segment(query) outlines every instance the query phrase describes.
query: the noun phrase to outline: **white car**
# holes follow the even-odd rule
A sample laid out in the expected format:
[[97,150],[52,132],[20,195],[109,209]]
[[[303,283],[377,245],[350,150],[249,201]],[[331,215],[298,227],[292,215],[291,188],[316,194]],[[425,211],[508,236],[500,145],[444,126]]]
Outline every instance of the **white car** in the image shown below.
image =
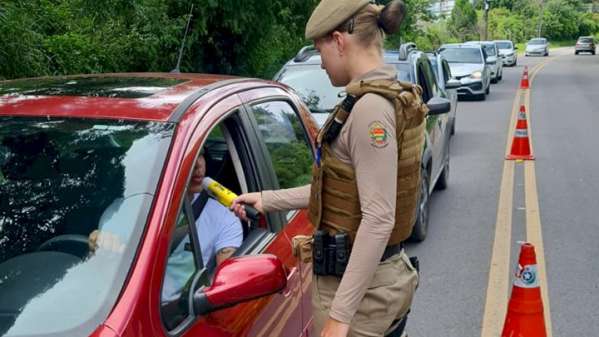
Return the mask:
[[497,46],[499,53],[499,55],[503,56],[503,64],[506,66],[517,66],[517,47],[515,47],[512,41],[508,40],[497,40],[494,41]]
[[543,56],[547,56],[549,55],[548,50],[548,42],[546,38],[532,38],[527,44],[525,51],[525,56],[531,56],[536,55]]
[[476,44],[445,44],[440,47],[438,51],[447,61],[449,65],[452,77],[460,82],[457,92],[459,97],[469,96],[481,100],[485,100],[490,91],[490,87],[491,75],[490,66],[485,59],[485,54],[482,47]]
[[482,46],[484,51],[486,55],[486,62],[489,66],[491,71],[491,83],[496,83],[502,80],[503,68],[503,57],[498,53],[498,49],[496,45],[493,41],[470,41],[466,44],[474,44]]

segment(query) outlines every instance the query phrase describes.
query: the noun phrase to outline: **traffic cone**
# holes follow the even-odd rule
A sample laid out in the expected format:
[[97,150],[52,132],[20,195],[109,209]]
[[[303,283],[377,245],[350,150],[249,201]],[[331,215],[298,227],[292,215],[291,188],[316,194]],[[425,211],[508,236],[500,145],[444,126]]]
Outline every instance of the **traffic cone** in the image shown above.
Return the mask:
[[529,67],[525,66],[523,74],[520,85],[520,89],[529,89],[528,69],[528,68]]
[[533,244],[524,242],[521,246],[518,267],[507,312],[503,330],[501,337],[546,337],[546,329],[544,320],[543,307],[539,282],[536,258]]
[[528,135],[528,130],[526,113],[525,108],[522,104],[518,115],[518,119],[510,153],[510,154],[506,156],[506,160],[534,160],[534,156],[531,154],[530,143]]

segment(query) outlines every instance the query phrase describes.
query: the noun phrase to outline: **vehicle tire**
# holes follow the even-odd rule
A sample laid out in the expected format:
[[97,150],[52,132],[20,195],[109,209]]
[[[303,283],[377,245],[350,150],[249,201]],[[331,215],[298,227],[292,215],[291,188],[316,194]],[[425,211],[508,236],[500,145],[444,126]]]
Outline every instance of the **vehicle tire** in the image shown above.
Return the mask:
[[456,122],[454,117],[451,127],[450,134],[451,135],[453,136],[455,133],[455,124]]
[[578,55],[580,53],[577,51],[575,51],[575,55]]
[[485,101],[486,99],[486,97],[487,95],[483,93],[483,94],[476,95],[473,97],[477,100],[481,101]]
[[485,91],[485,95],[489,95],[490,93],[490,84]]
[[[435,190],[445,190],[448,186],[450,169],[450,165],[449,158],[448,158],[443,168],[443,170],[438,179],[435,186]],[[449,144],[448,146],[448,152],[449,150]]]
[[497,82],[498,82],[502,80],[502,74],[497,78]]
[[428,225],[430,209],[428,187],[430,183],[427,169],[422,169],[421,174],[421,179],[420,194],[418,199],[416,219],[410,238],[411,241],[419,242],[423,241],[426,237],[428,230]]

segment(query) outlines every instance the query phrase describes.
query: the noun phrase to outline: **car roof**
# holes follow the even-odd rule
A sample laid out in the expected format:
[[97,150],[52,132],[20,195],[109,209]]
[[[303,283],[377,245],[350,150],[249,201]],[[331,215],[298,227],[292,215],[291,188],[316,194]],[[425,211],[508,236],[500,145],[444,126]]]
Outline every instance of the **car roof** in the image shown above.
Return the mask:
[[[296,57],[287,62],[286,66],[316,65],[321,66],[322,60],[320,54],[316,51],[310,51],[308,55],[304,58],[300,58]],[[398,50],[384,50],[383,56],[385,64],[408,63],[408,60],[399,60],[399,54],[400,54]]]
[[[215,89],[225,87],[235,88],[239,90],[262,86],[268,81],[220,75],[167,73],[116,73],[112,74],[78,75],[74,76],[33,78],[4,81],[0,81],[0,116],[42,116],[108,119],[121,119],[178,122],[190,106],[203,95],[214,96],[209,99],[218,100],[219,93]],[[274,86],[281,86],[273,82],[269,82]]]
[[448,48],[460,48],[477,49],[481,49],[480,45],[475,43],[453,43],[449,44],[445,44],[441,45],[439,49]]

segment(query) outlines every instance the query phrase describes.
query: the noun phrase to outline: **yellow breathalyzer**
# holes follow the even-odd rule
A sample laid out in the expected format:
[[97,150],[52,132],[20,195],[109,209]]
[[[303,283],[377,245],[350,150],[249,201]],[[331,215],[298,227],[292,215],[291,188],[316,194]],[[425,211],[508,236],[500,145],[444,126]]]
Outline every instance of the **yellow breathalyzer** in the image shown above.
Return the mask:
[[[235,198],[237,198],[237,195],[213,179],[209,177],[204,177],[202,181],[202,185],[209,195],[211,196],[225,207],[230,208]],[[254,221],[258,221],[259,217],[258,211],[253,207],[246,205],[244,205],[247,217]]]

